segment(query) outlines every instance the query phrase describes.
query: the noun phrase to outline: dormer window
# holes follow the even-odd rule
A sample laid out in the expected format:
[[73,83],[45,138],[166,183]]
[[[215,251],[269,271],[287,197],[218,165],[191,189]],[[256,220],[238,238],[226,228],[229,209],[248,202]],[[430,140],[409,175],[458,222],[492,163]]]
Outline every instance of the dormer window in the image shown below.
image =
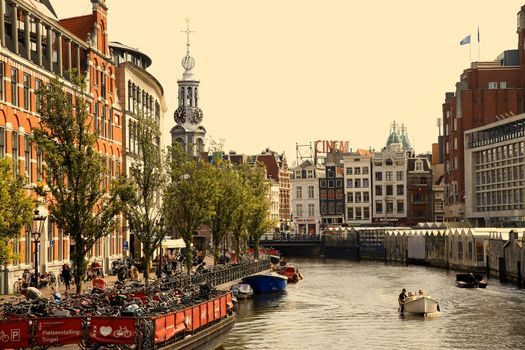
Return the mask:
[[415,170],[418,171],[423,171],[423,164],[421,160],[417,160],[415,164]]

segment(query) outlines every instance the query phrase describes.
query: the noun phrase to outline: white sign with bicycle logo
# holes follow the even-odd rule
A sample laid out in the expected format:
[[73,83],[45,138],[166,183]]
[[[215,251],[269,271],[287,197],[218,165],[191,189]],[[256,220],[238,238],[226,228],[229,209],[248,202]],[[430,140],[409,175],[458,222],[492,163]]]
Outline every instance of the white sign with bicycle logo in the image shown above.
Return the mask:
[[20,336],[21,332],[20,329],[11,329],[10,332],[10,334],[8,334],[2,330],[0,332],[0,342],[6,343],[7,342],[16,342],[20,341]]
[[103,318],[92,318],[91,323],[91,338],[99,342],[108,343],[134,343],[135,324],[134,319],[118,318],[113,319]]

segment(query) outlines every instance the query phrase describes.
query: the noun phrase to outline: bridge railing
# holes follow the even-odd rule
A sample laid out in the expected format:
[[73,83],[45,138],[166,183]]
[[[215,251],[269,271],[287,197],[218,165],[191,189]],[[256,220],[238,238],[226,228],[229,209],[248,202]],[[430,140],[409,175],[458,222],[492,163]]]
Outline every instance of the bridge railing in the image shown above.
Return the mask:
[[302,241],[317,242],[321,241],[321,236],[318,235],[302,234],[277,233],[275,234],[266,234],[260,237],[260,241]]

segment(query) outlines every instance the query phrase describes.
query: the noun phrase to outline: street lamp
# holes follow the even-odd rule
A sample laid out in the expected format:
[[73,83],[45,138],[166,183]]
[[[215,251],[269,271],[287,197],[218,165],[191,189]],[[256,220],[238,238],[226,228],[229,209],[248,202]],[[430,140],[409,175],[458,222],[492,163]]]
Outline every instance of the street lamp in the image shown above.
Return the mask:
[[40,243],[40,239],[43,232],[45,221],[47,218],[47,211],[42,204],[38,208],[34,210],[33,222],[31,226],[30,225],[31,230],[31,234],[33,238],[34,242],[34,258],[35,280],[35,287],[39,288],[38,287],[39,273],[38,248]]

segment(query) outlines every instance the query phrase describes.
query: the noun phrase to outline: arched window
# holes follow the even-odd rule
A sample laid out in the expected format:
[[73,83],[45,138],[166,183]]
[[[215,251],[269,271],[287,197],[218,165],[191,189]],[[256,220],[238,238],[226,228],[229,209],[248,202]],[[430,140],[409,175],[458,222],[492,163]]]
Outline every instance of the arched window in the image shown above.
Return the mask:
[[192,97],[193,97],[192,95],[193,91],[192,93],[192,88],[190,87],[188,87],[187,92],[187,100],[186,104],[187,106],[191,106],[193,105],[192,102]]

